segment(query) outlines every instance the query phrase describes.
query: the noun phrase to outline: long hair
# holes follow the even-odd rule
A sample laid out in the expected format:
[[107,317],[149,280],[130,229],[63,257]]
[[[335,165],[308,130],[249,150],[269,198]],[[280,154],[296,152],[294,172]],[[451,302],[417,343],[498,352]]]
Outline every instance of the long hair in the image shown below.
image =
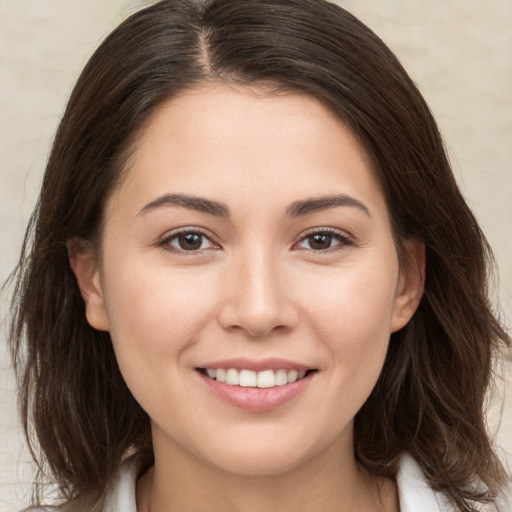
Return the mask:
[[[507,477],[486,434],[483,406],[495,352],[511,342],[491,309],[487,286],[492,260],[490,247],[456,185],[436,123],[420,93],[394,55],[374,33],[341,7],[323,0],[165,0],[133,14],[106,38],[87,64],[75,86],[57,132],[46,170],[38,203],[31,218],[15,277],[10,343],[18,378],[23,425],[42,478],[56,482],[68,510],[100,510],[109,484],[121,461],[132,454],[143,469],[151,464],[152,454],[149,418],[130,394],[119,371],[108,333],[95,330],[86,321],[84,303],[68,261],[66,245],[70,239],[99,240],[105,203],[119,180],[149,116],[166,101],[186,89],[207,82],[260,85],[303,92],[320,100],[354,132],[371,160],[373,171],[385,194],[399,256],[405,240],[414,236],[426,245],[426,290],[416,313],[407,326],[392,335],[383,371],[373,392],[355,418],[355,451],[358,461],[374,475],[394,477],[401,452],[408,452],[419,462],[433,488],[444,491],[459,511],[472,511],[472,503],[492,501]],[[475,489],[477,480],[486,485]]]

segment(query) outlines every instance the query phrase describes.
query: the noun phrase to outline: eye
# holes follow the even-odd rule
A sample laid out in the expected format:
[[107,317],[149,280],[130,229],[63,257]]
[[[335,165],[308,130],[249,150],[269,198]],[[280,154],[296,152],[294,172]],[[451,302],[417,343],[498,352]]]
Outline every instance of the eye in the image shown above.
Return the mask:
[[184,230],[170,235],[161,241],[160,245],[175,252],[194,252],[219,247],[211,241],[212,240],[203,233],[195,230]]
[[331,229],[322,229],[310,233],[303,238],[301,240],[297,245],[299,248],[311,250],[319,252],[320,251],[325,251],[335,249],[340,249],[353,244],[352,240],[344,233]]

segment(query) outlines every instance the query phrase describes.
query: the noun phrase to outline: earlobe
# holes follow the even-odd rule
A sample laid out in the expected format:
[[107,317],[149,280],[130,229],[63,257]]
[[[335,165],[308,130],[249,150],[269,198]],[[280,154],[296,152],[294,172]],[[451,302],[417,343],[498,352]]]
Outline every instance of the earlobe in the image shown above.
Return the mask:
[[407,324],[414,314],[421,300],[424,289],[426,260],[424,244],[418,240],[414,239],[409,239],[404,244],[406,259],[400,271],[400,276],[395,297],[391,326],[391,332],[395,332],[399,330]]
[[85,304],[87,321],[94,328],[100,330],[107,331],[109,328],[108,316],[106,310],[103,291],[99,269],[97,263],[96,252],[90,243],[74,239],[67,242],[67,246],[70,265],[77,280],[80,291]]

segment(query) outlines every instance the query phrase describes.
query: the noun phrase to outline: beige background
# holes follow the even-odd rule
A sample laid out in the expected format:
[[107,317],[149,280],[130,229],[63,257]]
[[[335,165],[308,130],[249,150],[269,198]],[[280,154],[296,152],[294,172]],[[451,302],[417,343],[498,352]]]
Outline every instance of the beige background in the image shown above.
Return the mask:
[[[374,29],[396,52],[427,99],[443,132],[459,183],[495,250],[501,272],[501,279],[498,291],[504,314],[512,319],[512,92],[512,0],[347,0],[340,2]],[[103,37],[123,18],[147,2],[131,0],[0,0],[0,281],[4,280],[15,264],[27,218],[35,202],[42,172],[52,138],[71,88],[82,66]],[[2,333],[0,337],[0,510],[7,512],[19,510],[27,501],[32,472],[21,436],[16,411],[14,384]],[[500,393],[489,416],[491,430],[498,433],[498,442],[512,455],[512,386],[502,383],[498,386]],[[2,319],[5,313],[6,297],[2,296]],[[500,414],[505,396],[504,414]]]

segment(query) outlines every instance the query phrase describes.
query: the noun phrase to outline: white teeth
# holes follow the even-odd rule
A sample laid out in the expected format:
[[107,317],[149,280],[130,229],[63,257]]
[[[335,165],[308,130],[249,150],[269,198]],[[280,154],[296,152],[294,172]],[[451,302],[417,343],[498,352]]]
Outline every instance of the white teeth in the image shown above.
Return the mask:
[[256,386],[257,378],[256,372],[249,370],[241,370],[239,374],[239,382],[240,386],[247,387],[254,387]]
[[257,387],[260,388],[267,388],[274,387],[275,385],[275,378],[274,371],[270,370],[265,370],[267,371],[258,372],[257,379]]
[[297,380],[298,378],[298,372],[295,370],[290,370],[287,375],[287,378],[288,382],[293,382]]
[[287,371],[282,369],[281,369],[276,372],[275,377],[275,385],[280,386],[280,385],[284,385],[288,383],[287,376]]
[[226,383],[230,385],[238,385],[240,384],[239,377],[239,372],[235,369],[228,369],[226,373]]
[[209,377],[223,383],[245,387],[272,388],[272,387],[285,385],[301,379],[306,375],[306,371],[288,370],[280,369],[276,371],[268,369],[260,372],[244,369],[239,371],[233,368],[227,369],[212,369],[210,368],[205,371]]

